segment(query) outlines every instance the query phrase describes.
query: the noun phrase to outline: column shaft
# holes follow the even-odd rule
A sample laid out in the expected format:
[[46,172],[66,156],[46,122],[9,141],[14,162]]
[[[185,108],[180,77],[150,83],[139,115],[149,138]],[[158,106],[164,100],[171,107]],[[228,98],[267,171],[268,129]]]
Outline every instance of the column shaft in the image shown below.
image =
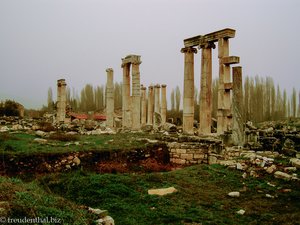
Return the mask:
[[57,121],[59,122],[63,122],[65,121],[66,111],[66,86],[65,79],[61,79],[57,81]]
[[233,78],[233,95],[232,99],[233,103],[232,105],[233,111],[232,132],[233,144],[238,145],[242,146],[243,145],[244,137],[243,126],[244,120],[242,104],[243,102],[243,97],[242,76],[242,67],[234,67],[232,68]]
[[[226,130],[227,126],[227,113],[225,109],[226,109],[227,105],[225,107],[225,103],[227,103],[227,95],[225,98],[225,90],[224,83],[228,81],[228,68],[224,68],[227,67],[221,61],[223,57],[228,56],[229,56],[229,40],[224,38],[220,38],[218,41],[218,48],[219,68],[219,80],[218,97],[218,101],[217,122],[217,133],[221,134],[222,133]],[[230,77],[230,72],[229,74],[229,79]]]
[[147,113],[147,109],[146,94],[146,87],[142,87],[141,90],[141,124],[142,126],[146,125]]
[[147,120],[147,124],[153,125],[153,117],[154,103],[154,99],[153,86],[149,86],[148,89],[148,111]]
[[154,86],[154,108],[153,123],[154,127],[158,127],[160,120],[159,122],[160,108],[160,84],[159,86],[158,84]]
[[106,94],[106,123],[108,127],[113,128],[114,124],[114,92],[113,73],[113,69],[110,68],[106,70],[107,74]]
[[162,122],[161,120],[162,125],[166,123],[167,106],[166,93],[166,86],[164,83],[161,87],[161,116]]
[[141,104],[140,106],[141,100],[140,78],[139,65],[141,63],[132,63],[132,129],[135,130],[139,130],[141,127],[141,113],[140,115],[141,109]]
[[184,55],[184,82],[183,103],[183,132],[187,134],[194,134],[193,126],[194,120],[194,54],[198,51],[194,48],[188,47],[190,48],[184,48],[180,51],[185,54]]
[[209,47],[203,47],[202,50],[201,72],[201,80],[200,101],[200,112],[199,119],[200,125],[199,130],[199,134],[206,134],[211,133],[211,124],[212,102],[212,49]]
[[124,64],[122,64],[123,70],[123,75],[122,94],[122,124],[123,128],[130,128],[131,126],[131,109],[130,86],[130,64],[128,63]]

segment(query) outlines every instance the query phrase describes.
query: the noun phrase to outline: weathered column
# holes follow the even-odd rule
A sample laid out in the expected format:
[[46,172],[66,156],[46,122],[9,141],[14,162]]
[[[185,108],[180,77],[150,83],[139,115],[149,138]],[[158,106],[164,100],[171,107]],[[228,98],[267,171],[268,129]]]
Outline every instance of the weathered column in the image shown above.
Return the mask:
[[141,104],[140,106],[141,100],[140,77],[139,66],[141,63],[139,60],[139,59],[133,62],[132,63],[132,103],[131,107],[132,111],[132,130],[139,130],[141,127],[141,113],[140,115],[141,109]]
[[162,84],[161,87],[161,116],[162,122],[161,120],[162,125],[166,123],[167,106],[166,91],[166,86],[168,85]]
[[209,43],[204,46],[202,46],[202,50],[201,71],[201,79],[200,100],[200,106],[199,119],[200,125],[199,130],[199,134],[206,134],[211,133],[211,127],[212,99],[212,49],[210,49],[216,47],[213,43]]
[[194,118],[194,53],[198,53],[196,49],[191,47],[186,47],[188,48],[182,48],[181,51],[184,55],[184,83],[183,104],[183,132],[189,134],[194,134],[193,128]]
[[111,68],[107,68],[109,69],[106,69],[107,74],[106,93],[106,123],[108,127],[113,128],[114,126],[114,92],[113,73],[113,69]]
[[[228,66],[225,66],[222,62],[222,58],[224,57],[228,57],[229,55],[229,42],[228,38],[220,38],[218,41],[218,48],[219,68],[219,78],[218,97],[218,101],[217,122],[217,133],[221,134],[222,133],[227,129],[227,122],[226,118],[228,112],[226,112],[227,106],[228,94],[225,94],[225,89],[224,85],[228,80],[228,75],[230,81],[230,66],[229,69],[229,76],[228,73]],[[229,101],[230,99],[230,92],[229,94]]]
[[[125,128],[130,128],[131,126],[131,109],[130,86],[130,63],[122,63],[123,73],[122,95],[122,127]],[[121,60],[124,61],[124,59]]]
[[156,127],[159,125],[160,121],[159,122],[160,108],[160,85],[158,84],[154,86],[154,109],[153,122],[153,126]]
[[146,93],[146,87],[142,87],[141,90],[141,124],[142,126],[146,125],[147,113],[147,108]]
[[233,142],[235,145],[239,145],[242,146],[244,141],[244,137],[243,126],[244,122],[243,111],[242,103],[243,97],[242,76],[242,67],[238,66],[240,67],[234,67],[232,68],[233,78],[233,98],[232,96],[233,105],[232,103],[233,113],[232,135]]
[[65,121],[66,109],[66,84],[65,79],[59,79],[61,80],[57,80],[57,121],[59,122],[63,122]]
[[149,86],[148,89],[148,109],[147,120],[147,124],[153,125],[153,119],[154,115],[153,117],[154,103],[154,99],[153,86]]

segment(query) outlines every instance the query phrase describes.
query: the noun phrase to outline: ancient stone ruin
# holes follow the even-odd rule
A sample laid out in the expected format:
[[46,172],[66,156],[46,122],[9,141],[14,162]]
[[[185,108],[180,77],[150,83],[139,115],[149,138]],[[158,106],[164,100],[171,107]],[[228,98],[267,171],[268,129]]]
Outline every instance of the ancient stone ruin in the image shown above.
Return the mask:
[[[233,69],[234,76],[233,81],[231,80],[230,65],[233,64],[239,63],[239,57],[235,56],[229,56],[229,38],[233,38],[235,35],[235,30],[229,28],[204,35],[200,35],[193,37],[184,40],[184,46],[181,50],[184,55],[184,85],[183,108],[183,132],[187,134],[194,134],[193,124],[194,120],[194,56],[197,52],[196,46],[202,50],[201,65],[201,82],[200,97],[199,134],[207,134],[211,133],[211,129],[212,96],[212,51],[215,47],[215,42],[218,42],[219,74],[218,107],[217,124],[217,133],[221,134],[232,131],[232,116],[233,118],[231,99],[231,90],[238,93],[232,95],[236,98],[233,101],[235,105],[233,107],[235,111],[234,116],[238,117],[241,123],[241,109],[239,105],[241,96],[241,80],[242,78],[241,67]],[[236,141],[241,142],[241,133],[235,135]],[[235,125],[234,132],[241,132],[241,127]],[[234,84],[235,80],[238,84]]]
[[114,126],[114,91],[113,74],[113,70],[112,68],[108,68],[107,70],[106,68],[107,75],[106,94],[106,125],[111,128],[115,127]]
[[[122,59],[122,63],[121,67],[123,68],[123,85],[122,89],[123,99],[122,103],[123,119],[122,124],[123,128],[127,128],[131,130],[139,130],[141,126],[140,117],[141,119],[140,111],[141,91],[139,66],[141,63],[140,56],[136,55],[129,55]],[[132,95],[130,95],[131,82],[130,81],[130,65],[132,68]]]
[[60,123],[64,123],[65,122],[66,114],[66,108],[67,104],[66,99],[66,85],[65,79],[60,79],[58,80],[57,81],[57,112],[56,121]]

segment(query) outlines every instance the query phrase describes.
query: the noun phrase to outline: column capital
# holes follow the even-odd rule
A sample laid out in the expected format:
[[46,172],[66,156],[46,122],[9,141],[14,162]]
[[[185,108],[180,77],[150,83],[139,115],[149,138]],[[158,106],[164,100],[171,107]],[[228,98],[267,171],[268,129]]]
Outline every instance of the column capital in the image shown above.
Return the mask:
[[215,46],[214,42],[207,42],[203,44],[200,44],[198,47],[198,49],[204,48],[207,49],[207,48],[211,48],[215,49],[216,48],[216,44]]
[[147,88],[149,89],[153,89],[153,86],[151,85]]
[[113,69],[112,68],[108,68],[107,67],[106,72],[113,72]]
[[158,84],[157,84],[153,87],[158,88],[162,87]]
[[197,53],[197,49],[192,47],[186,47],[181,49],[181,53],[195,53],[196,54]]
[[166,88],[168,86],[166,84],[162,84],[161,86],[162,88]]

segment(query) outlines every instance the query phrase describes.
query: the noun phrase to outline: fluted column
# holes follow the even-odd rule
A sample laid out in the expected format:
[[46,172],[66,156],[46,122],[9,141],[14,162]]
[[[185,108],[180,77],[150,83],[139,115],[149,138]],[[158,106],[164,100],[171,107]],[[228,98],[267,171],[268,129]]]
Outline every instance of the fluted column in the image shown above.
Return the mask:
[[130,64],[128,63],[122,63],[123,73],[122,95],[122,127],[125,128],[130,128],[131,126],[131,107],[130,88]]
[[154,86],[154,108],[153,123],[154,127],[156,127],[160,124],[158,124],[159,121],[157,119],[157,115],[160,115],[160,85],[158,84]]
[[167,106],[166,91],[166,86],[168,85],[162,84],[161,87],[161,116],[162,122],[161,120],[162,125],[166,123]]
[[141,124],[143,127],[146,123],[147,115],[147,108],[146,93],[146,87],[142,87],[141,90]]
[[194,118],[194,54],[198,52],[197,51],[196,49],[191,47],[186,47],[188,48],[182,48],[181,51],[184,55],[184,82],[183,103],[183,132],[189,134],[194,134],[193,128]]
[[148,107],[147,120],[147,124],[153,125],[153,117],[154,103],[154,99],[153,86],[149,86],[148,89]]
[[61,80],[57,80],[57,121],[59,122],[63,122],[65,121],[66,111],[66,84],[65,79],[59,79]]
[[111,68],[107,68],[109,69],[106,69],[107,74],[106,93],[106,123],[108,127],[113,128],[114,124],[114,92],[113,73],[113,69]]
[[141,104],[140,106],[141,100],[140,78],[139,65],[142,63],[138,61],[132,63],[132,129],[135,130],[139,130],[141,127],[141,113],[140,115],[141,109]]

